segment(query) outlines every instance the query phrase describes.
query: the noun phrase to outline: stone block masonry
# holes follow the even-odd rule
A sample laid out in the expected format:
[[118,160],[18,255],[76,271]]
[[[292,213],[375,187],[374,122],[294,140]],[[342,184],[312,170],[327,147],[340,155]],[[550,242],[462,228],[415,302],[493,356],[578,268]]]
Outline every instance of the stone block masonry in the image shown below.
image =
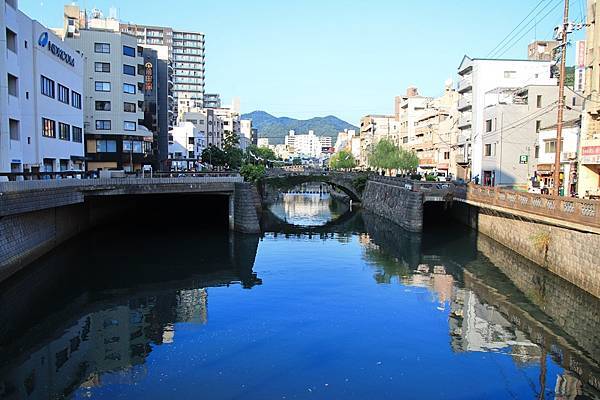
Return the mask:
[[542,267],[597,297],[600,297],[600,236],[596,234],[583,232],[516,217],[508,214],[455,202],[450,211],[455,218],[530,260]]
[[248,183],[235,183],[234,204],[234,230],[238,232],[252,234],[257,234],[261,232],[259,220],[259,216],[257,211],[256,200],[258,196],[256,187]]
[[369,180],[366,185],[362,199],[362,204],[363,208],[389,220],[397,224],[407,230],[413,232],[421,232],[423,229],[423,215],[424,193],[411,191],[399,186]]

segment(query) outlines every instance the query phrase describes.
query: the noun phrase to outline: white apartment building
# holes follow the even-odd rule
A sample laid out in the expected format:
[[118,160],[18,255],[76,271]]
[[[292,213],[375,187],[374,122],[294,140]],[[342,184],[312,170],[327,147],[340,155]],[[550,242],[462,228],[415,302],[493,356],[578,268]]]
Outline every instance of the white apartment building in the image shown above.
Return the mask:
[[0,79],[4,82],[0,86],[0,172],[47,172],[83,169],[84,154],[83,139],[83,116],[82,103],[84,60],[74,49],[38,22],[18,10],[18,0],[0,0],[0,41],[2,45],[0,61]]
[[222,120],[223,124],[223,138],[233,135],[237,136],[239,140],[239,147],[244,151],[251,142],[251,140],[243,140],[241,136],[241,128],[240,119],[239,106],[233,105],[231,107],[223,108],[219,108],[213,109],[216,116]]
[[361,118],[360,125],[360,157],[356,159],[358,160],[361,166],[366,167],[368,164],[368,155],[372,146],[382,139],[388,139],[395,143],[398,143],[398,137],[400,130],[400,123],[394,115],[380,115],[370,114]]
[[427,107],[432,98],[419,95],[417,88],[413,87],[409,87],[405,96],[397,96],[395,99],[395,120],[399,122],[399,135],[394,142],[397,145],[406,147],[417,143],[416,130],[416,124],[422,115],[427,112]]
[[484,117],[486,93],[493,89],[500,88],[516,88],[528,85],[556,85],[556,79],[551,78],[551,62],[547,61],[471,58],[465,55],[458,69],[459,80],[457,90],[461,95],[458,106],[460,113],[458,125],[460,132],[457,143],[458,147],[457,163],[462,167],[464,176],[468,178],[478,177],[480,181],[483,172],[482,165],[484,148],[483,143],[483,135],[485,127],[485,121]]
[[222,149],[224,130],[224,121],[216,114],[214,109],[190,108],[188,111],[180,112],[180,122],[191,122],[201,134],[205,136],[207,146],[215,146]]
[[329,148],[333,147],[332,137],[328,136],[323,136],[319,137],[319,140],[322,148]]
[[175,170],[194,169],[199,169],[202,155],[202,151],[206,148],[206,137],[205,133],[200,131],[192,122],[181,122],[169,132],[169,136],[173,139],[169,141],[169,157],[171,164],[171,169]]
[[309,130],[307,134],[303,134],[297,135],[294,130],[290,130],[288,134],[285,138],[285,144],[288,148],[288,151],[292,154],[301,157],[319,157],[321,153],[321,143],[318,136],[315,135],[313,130]]
[[258,138],[257,141],[257,147],[262,147],[269,148],[269,139],[267,138]]
[[[240,147],[243,151],[250,145],[252,144],[254,139],[253,134],[252,120],[250,118],[246,120],[240,120]],[[244,143],[242,146],[242,141]]]
[[87,170],[110,169],[141,170],[144,165],[151,165],[153,161],[152,146],[153,134],[142,125],[144,118],[143,106],[144,102],[144,60],[142,54],[142,48],[137,46],[137,38],[120,32],[118,20],[95,15],[82,26],[77,29],[69,29],[75,17],[71,17],[65,13],[67,29],[63,31],[66,42],[86,57],[84,94],[84,108]]

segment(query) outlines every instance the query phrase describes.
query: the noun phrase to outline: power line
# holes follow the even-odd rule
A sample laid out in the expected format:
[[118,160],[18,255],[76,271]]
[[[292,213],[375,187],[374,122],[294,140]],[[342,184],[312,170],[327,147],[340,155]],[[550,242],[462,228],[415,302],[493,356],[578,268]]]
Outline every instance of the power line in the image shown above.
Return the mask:
[[532,10],[514,27],[512,31],[503,38],[486,56],[487,57],[494,53],[494,51],[498,49],[519,27],[520,26],[530,17],[533,13],[545,0],[540,0]]
[[[518,37],[515,38],[500,49],[498,50],[492,58],[500,58],[520,41],[524,37],[535,28],[535,24],[524,32]],[[538,20],[535,22],[541,22],[557,8],[561,4],[562,0],[558,0],[551,9]],[[546,8],[540,10],[536,17],[543,11],[548,7],[544,7]],[[525,26],[518,32],[521,33]]]

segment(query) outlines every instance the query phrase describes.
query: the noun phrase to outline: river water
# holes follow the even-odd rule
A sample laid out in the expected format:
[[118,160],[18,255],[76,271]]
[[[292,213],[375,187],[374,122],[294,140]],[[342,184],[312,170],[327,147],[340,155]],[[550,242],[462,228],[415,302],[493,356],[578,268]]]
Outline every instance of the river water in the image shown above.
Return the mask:
[[424,234],[410,234],[371,214],[333,200],[326,193],[285,195],[265,213],[263,236],[233,235],[218,227],[199,229],[183,224],[175,229],[146,229],[135,222],[98,229],[56,250],[0,286],[0,399],[513,399],[577,399],[600,398],[600,302],[487,238],[450,221],[427,222]]

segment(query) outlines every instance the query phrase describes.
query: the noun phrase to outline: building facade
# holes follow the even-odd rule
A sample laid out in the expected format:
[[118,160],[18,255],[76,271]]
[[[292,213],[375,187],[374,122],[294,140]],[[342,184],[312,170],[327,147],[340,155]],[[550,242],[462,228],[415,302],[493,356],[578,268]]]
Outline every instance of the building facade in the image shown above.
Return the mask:
[[400,124],[394,115],[380,115],[372,114],[361,117],[360,126],[360,131],[359,135],[361,144],[360,156],[357,160],[361,167],[368,167],[368,156],[373,145],[374,145],[382,139],[390,140],[396,144],[398,141],[398,136],[400,129]]
[[[150,165],[154,162],[152,150],[153,133],[144,126],[144,60],[142,48],[138,46],[136,37],[120,32],[118,20],[94,14],[83,27],[71,32],[63,32],[66,42],[86,57],[84,93],[84,125],[87,166],[87,170],[112,169],[123,169],[127,171],[141,170],[144,165]],[[66,25],[70,24],[69,19],[82,14],[78,12],[71,17],[66,15],[67,20]]]
[[213,93],[205,93],[204,96],[204,108],[221,108],[221,99],[219,94]]
[[172,139],[169,143],[170,169],[175,170],[199,170],[201,167],[202,153],[206,146],[206,138],[205,133],[200,131],[192,122],[181,122],[168,133]]
[[556,79],[551,78],[551,70],[552,62],[546,61],[492,59],[472,58],[464,56],[458,69],[459,80],[457,90],[461,94],[458,107],[460,114],[458,122],[459,133],[457,140],[457,153],[456,157],[460,178],[481,180],[484,148],[483,143],[483,135],[486,124],[484,114],[486,105],[485,101],[486,93],[497,88],[518,88],[527,85],[556,85]]
[[0,172],[47,172],[73,170],[82,170],[84,166],[83,125],[84,60],[72,46],[65,43],[47,28],[18,10],[18,0],[1,0],[0,5],[0,42],[3,48],[0,60],[0,77],[3,83],[0,87]]
[[[542,150],[537,140],[542,129],[555,125],[557,121],[557,107],[558,87],[554,85],[528,85],[520,89],[499,88],[486,92],[486,105],[483,115],[484,128],[482,134],[483,150],[481,184],[488,186],[505,186],[526,189],[532,175],[537,174],[551,178],[554,169],[553,162],[539,162],[538,155]],[[564,112],[564,120],[580,119],[582,104],[582,99],[569,88],[564,88],[567,106]]]

